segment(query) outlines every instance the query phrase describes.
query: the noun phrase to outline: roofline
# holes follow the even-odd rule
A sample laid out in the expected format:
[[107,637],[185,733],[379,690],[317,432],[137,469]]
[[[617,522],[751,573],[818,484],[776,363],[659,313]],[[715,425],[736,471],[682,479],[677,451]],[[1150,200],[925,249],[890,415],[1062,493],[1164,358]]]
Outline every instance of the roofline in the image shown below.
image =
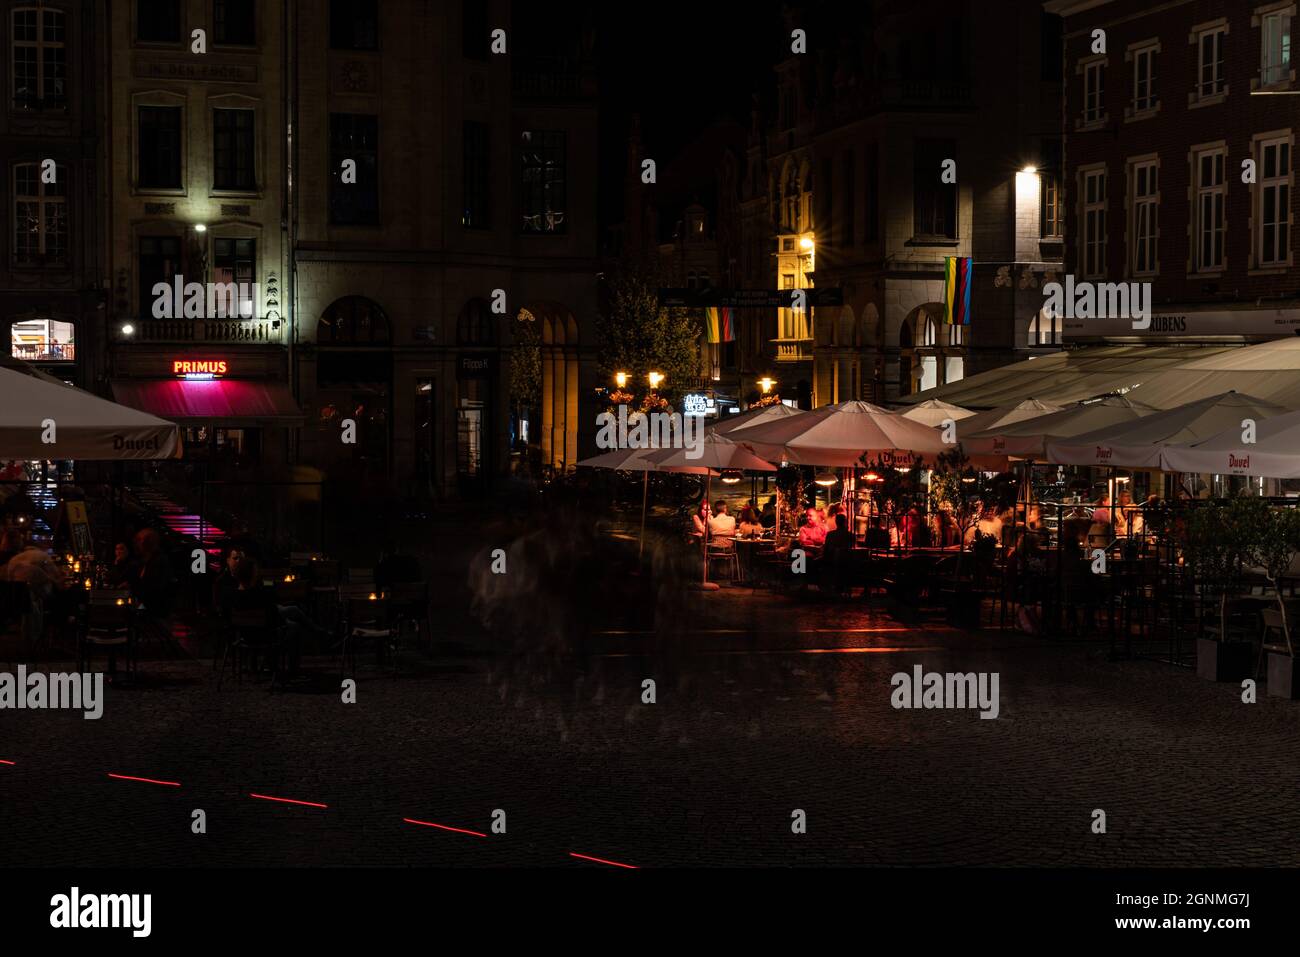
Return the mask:
[[1059,15],[1063,17],[1069,16],[1099,7],[1111,2],[1111,0],[1046,0],[1044,7],[1047,12]]

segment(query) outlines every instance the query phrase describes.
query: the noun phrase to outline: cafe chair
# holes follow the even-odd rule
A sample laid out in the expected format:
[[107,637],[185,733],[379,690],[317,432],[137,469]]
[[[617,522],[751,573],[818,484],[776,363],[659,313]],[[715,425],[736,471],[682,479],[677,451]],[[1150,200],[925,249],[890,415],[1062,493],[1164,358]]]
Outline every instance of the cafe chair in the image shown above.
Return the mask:
[[[714,539],[706,545],[706,558],[711,572],[715,565],[721,565],[726,573],[726,580],[734,583],[740,579],[740,571],[738,553],[734,542],[727,539]],[[710,578],[715,581],[720,580],[713,577],[711,573]]]
[[387,652],[395,652],[398,629],[394,627],[389,598],[352,597],[347,599],[339,674],[345,674],[350,662],[352,674],[356,675],[356,654],[358,649],[370,644],[375,650],[377,663],[381,663]]
[[431,619],[429,585],[423,581],[419,583],[395,583],[389,587],[388,595],[395,625],[400,636],[404,625],[409,623],[414,627],[418,642],[422,627],[427,634],[430,653],[433,649],[433,637]]
[[115,673],[117,652],[120,648],[123,653],[128,672],[135,671],[134,652],[134,631],[132,625],[132,607],[126,599],[127,593],[119,593],[110,598],[96,597],[115,593],[93,592],[85,608],[83,625],[78,631],[78,671],[87,672],[90,658],[96,648],[107,649],[110,673]]

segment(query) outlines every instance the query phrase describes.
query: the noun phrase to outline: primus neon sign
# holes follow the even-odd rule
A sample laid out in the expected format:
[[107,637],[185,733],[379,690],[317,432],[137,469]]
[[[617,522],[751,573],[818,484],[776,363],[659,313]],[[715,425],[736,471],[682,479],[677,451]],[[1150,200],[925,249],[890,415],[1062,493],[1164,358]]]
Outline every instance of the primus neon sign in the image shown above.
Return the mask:
[[190,380],[208,380],[222,377],[227,373],[228,365],[227,360],[173,360],[173,375]]

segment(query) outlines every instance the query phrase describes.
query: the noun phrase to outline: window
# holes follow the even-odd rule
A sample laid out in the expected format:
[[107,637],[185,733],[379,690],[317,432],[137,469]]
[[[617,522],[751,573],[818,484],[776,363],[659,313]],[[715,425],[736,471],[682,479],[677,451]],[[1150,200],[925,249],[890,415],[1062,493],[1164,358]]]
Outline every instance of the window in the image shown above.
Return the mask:
[[1259,216],[1260,224],[1258,261],[1260,265],[1281,265],[1287,262],[1289,253],[1290,173],[1290,151],[1289,138],[1263,141],[1260,146]]
[[177,189],[181,187],[181,107],[140,106],[138,110],[138,185],[143,188]]
[[377,0],[330,0],[330,45],[332,49],[349,50],[378,50],[378,5]]
[[865,177],[866,183],[865,240],[869,243],[877,242],[879,238],[879,148],[877,144],[871,144],[867,157]]
[[1131,185],[1132,193],[1130,234],[1133,238],[1131,270],[1134,275],[1150,275],[1157,271],[1157,242],[1159,197],[1158,190],[1158,166],[1153,160],[1133,164]]
[[1226,27],[1220,26],[1202,32],[1198,39],[1198,74],[1197,95],[1201,100],[1225,93],[1227,88],[1224,64],[1224,46],[1226,35]]
[[855,245],[856,196],[855,191],[855,154],[850,150],[844,154],[843,163],[843,185],[842,200],[843,204],[842,219],[842,245],[847,248]]
[[943,183],[942,178],[944,162],[949,159],[956,160],[957,143],[950,139],[917,139],[914,150],[914,235],[922,238],[957,239],[957,188],[955,183]]
[[11,324],[11,355],[15,358],[31,361],[75,361],[75,327],[72,323],[44,318],[18,319]]
[[1104,168],[1083,171],[1083,226],[1081,247],[1082,273],[1090,278],[1102,276],[1106,267],[1106,174]]
[[1223,269],[1224,259],[1226,182],[1225,176],[1226,151],[1217,150],[1199,154],[1194,158],[1196,174],[1196,203],[1194,211],[1195,221],[1194,228],[1196,237],[1194,255],[1195,269],[1201,273]]
[[255,0],[213,0],[213,21],[214,43],[224,45],[253,46],[256,42],[256,17]]
[[[378,117],[364,114],[330,114],[331,167],[330,204],[330,222],[339,225],[375,225],[379,224],[378,141]],[[350,160],[355,163],[355,182],[344,182],[344,162]]]
[[1104,117],[1104,60],[1094,60],[1084,65],[1084,94],[1083,123],[1094,123],[1102,121]]
[[463,198],[462,225],[468,228],[487,228],[490,224],[489,188],[490,168],[489,128],[487,124],[467,120],[463,125]]
[[181,272],[180,255],[180,241],[178,237],[141,237],[139,241],[138,270],[139,314],[143,317],[153,316],[155,304],[154,286],[159,283],[169,284],[169,291],[164,298],[171,301],[172,316],[181,315],[183,300],[175,298],[171,285],[174,277]]
[[1157,46],[1153,44],[1134,51],[1132,56],[1133,64],[1133,97],[1132,112],[1136,114],[1154,110],[1158,102],[1155,92],[1155,66]]
[[522,135],[522,228],[524,233],[562,233],[566,231],[565,216],[566,134],[562,131],[525,131]]
[[462,0],[463,54],[467,59],[484,60],[489,57],[490,43],[489,10],[487,0]]
[[22,110],[61,109],[66,107],[67,57],[64,13],[55,10],[23,7],[12,11],[13,107]]
[[1261,36],[1262,40],[1261,63],[1261,85],[1266,87],[1288,81],[1290,72],[1290,15],[1284,12],[1276,12],[1265,15],[1261,18]]
[[62,264],[67,262],[68,244],[67,194],[67,167],[59,165],[54,168],[54,183],[42,182],[42,166],[37,163],[22,163],[14,167],[14,262],[20,265]]
[[181,0],[136,0],[136,39],[141,42],[176,43],[181,42]]
[[1040,203],[1040,216],[1041,222],[1040,235],[1043,240],[1058,241],[1063,240],[1064,214],[1062,180],[1062,164],[1061,141],[1057,139],[1048,139],[1043,141],[1043,166],[1039,169],[1041,194]]
[[213,113],[214,170],[213,183],[214,189],[251,192],[257,190],[254,156],[254,111],[246,109],[215,109]]
[[[250,319],[255,316],[258,305],[253,299],[252,284],[256,283],[256,240],[224,238],[213,240],[213,282],[228,287],[218,291],[217,306],[217,317]],[[231,284],[236,284],[234,288],[229,288]]]

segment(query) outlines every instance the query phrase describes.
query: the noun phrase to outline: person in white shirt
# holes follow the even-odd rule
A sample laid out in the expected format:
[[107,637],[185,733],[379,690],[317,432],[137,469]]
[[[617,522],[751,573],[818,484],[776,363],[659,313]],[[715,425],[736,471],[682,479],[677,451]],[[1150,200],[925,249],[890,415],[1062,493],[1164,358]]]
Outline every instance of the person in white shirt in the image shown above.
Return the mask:
[[712,537],[733,538],[736,533],[736,518],[728,513],[728,507],[725,501],[719,500],[714,504],[712,516],[709,520],[709,528]]

